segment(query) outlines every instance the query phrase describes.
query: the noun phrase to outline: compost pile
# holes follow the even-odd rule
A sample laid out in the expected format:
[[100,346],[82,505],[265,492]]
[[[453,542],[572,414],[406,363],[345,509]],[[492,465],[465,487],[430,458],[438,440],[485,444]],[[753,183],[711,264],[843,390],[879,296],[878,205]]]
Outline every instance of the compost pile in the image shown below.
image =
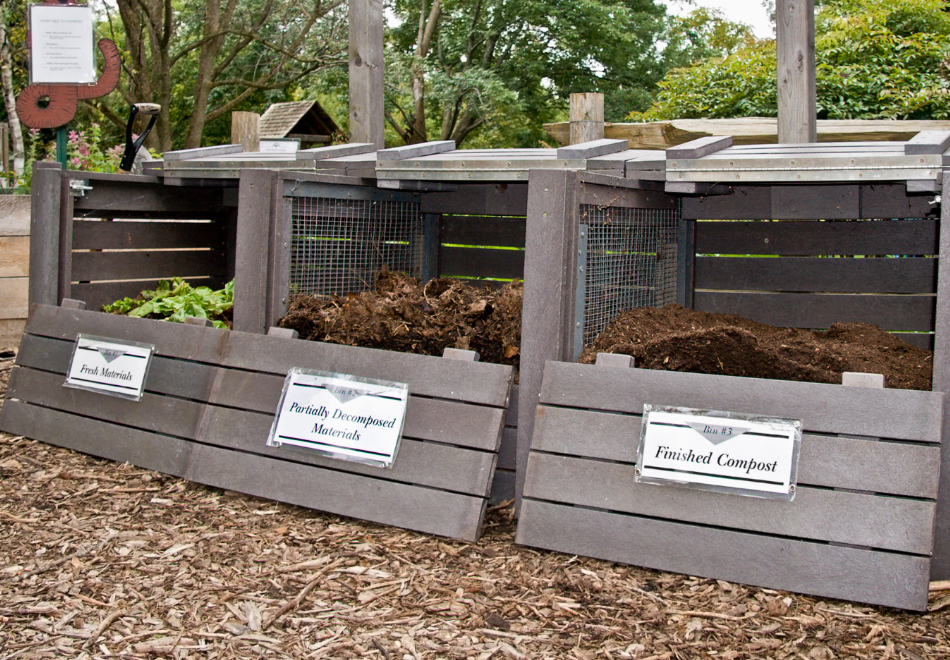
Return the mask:
[[299,295],[292,301],[288,313],[278,321],[278,326],[296,330],[302,339],[428,355],[440,356],[446,347],[477,351],[484,362],[518,366],[521,328],[521,314],[523,287],[520,281],[511,282],[499,289],[473,286],[457,280],[435,279],[423,285],[418,279],[385,268],[377,274],[373,291],[341,296],[320,297]]
[[[511,507],[501,505],[489,511],[483,537],[478,543],[464,543],[347,519],[199,485],[0,432],[0,658],[95,658],[227,660],[235,658],[522,660],[545,658],[671,660],[712,656],[726,660],[867,658],[901,660],[936,659],[950,657],[950,584],[934,584],[928,614],[920,615],[639,568],[516,546]],[[13,361],[12,354],[0,352],[0,398]]]
[[755,322],[738,316],[693,311],[672,303],[663,308],[642,307],[625,313],[614,319],[582,354],[580,362],[593,363],[598,352],[634,355],[636,367],[641,368],[774,379],[841,384],[841,372],[884,373],[888,388],[929,390],[932,384],[933,352],[914,347],[873,325],[846,323],[833,324],[826,332],[777,327]]

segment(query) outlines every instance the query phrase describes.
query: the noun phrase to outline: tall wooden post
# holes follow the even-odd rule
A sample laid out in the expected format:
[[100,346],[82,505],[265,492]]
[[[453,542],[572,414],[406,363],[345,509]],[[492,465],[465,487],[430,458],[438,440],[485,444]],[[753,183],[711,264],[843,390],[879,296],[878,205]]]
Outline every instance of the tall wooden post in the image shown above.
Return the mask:
[[357,143],[373,143],[379,150],[384,148],[384,119],[383,0],[349,0],[349,117],[350,141]]
[[816,98],[815,22],[814,0],[776,0],[778,99],[778,143],[817,143]]
[[572,145],[597,140],[604,138],[604,95],[600,93],[572,93],[570,97],[570,144]]
[[245,152],[255,152],[260,150],[260,132],[259,128],[260,118],[260,114],[252,112],[236,111],[231,114],[231,144],[241,144]]

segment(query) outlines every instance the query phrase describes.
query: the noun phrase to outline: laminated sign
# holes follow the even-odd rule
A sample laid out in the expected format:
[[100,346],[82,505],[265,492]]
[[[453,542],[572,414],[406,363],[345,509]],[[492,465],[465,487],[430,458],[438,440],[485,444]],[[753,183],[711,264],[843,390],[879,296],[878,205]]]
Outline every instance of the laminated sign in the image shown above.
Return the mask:
[[637,482],[669,484],[768,498],[793,500],[796,488],[798,454],[801,440],[802,421],[686,408],[645,405],[638,455]]
[[141,400],[145,382],[154,349],[152,345],[122,341],[80,334],[77,338],[66,379],[65,386],[78,388],[135,400]]
[[343,374],[334,374],[296,368],[290,370],[285,382],[280,404],[267,443],[271,446],[291,445],[311,450],[334,458],[387,468],[392,467],[401,437],[408,399],[408,385],[401,383],[365,379]]

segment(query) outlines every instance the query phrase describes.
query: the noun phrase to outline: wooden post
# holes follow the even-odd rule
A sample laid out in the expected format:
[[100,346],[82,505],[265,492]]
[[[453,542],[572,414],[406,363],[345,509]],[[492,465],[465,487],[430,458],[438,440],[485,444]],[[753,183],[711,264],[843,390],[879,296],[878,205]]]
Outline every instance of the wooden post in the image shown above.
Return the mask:
[[28,289],[28,299],[30,304],[58,305],[60,241],[61,182],[63,171],[59,163],[37,161],[34,165],[31,189],[30,274]]
[[604,95],[600,93],[576,93],[570,95],[570,145],[604,139]]
[[8,123],[4,122],[0,124],[0,165],[2,165],[2,177],[0,177],[0,182],[6,188],[10,171],[9,146],[8,136],[9,128]]
[[269,240],[273,212],[272,203],[273,192],[276,185],[276,171],[245,169],[240,171],[238,203],[233,330],[262,334],[267,330],[268,304]]
[[231,144],[241,144],[244,152],[255,152],[260,150],[260,134],[259,130],[260,114],[252,112],[236,111],[231,114]]
[[379,149],[384,149],[384,120],[383,5],[382,0],[349,0],[349,113],[350,143],[372,143]]
[[[938,266],[932,391],[950,394],[950,258],[946,258],[950,251],[950,204],[941,204],[941,214],[939,227]],[[940,477],[935,524],[933,554],[931,565],[931,580],[941,580],[950,579],[950,400],[944,400]],[[950,190],[950,173],[944,173],[942,179],[944,190]]]
[[815,26],[814,0],[776,0],[777,47],[778,143],[817,143],[816,96]]

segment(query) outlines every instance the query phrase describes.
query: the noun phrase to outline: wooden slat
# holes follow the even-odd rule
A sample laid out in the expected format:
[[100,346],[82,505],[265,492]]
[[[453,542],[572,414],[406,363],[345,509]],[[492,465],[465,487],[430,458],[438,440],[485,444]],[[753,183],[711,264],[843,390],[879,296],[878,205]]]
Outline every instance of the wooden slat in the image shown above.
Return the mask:
[[29,278],[25,277],[18,277],[14,278],[0,278],[0,319],[19,319],[26,318],[28,314]]
[[234,330],[261,333],[266,332],[268,311],[267,289],[270,227],[273,221],[273,195],[276,184],[275,174],[271,171],[245,170],[240,174],[237,232],[236,241]]
[[539,401],[545,404],[641,414],[644,404],[679,406],[773,416],[781,418],[804,419],[804,431],[891,438],[931,443],[941,442],[942,394],[922,391],[854,388],[836,385],[636,369],[616,369],[556,362],[547,362]]
[[935,296],[925,295],[883,295],[815,294],[695,291],[694,309],[713,313],[736,314],[763,323],[784,327],[827,328],[834,323],[871,323],[889,331],[932,331],[934,327]]
[[682,198],[682,213],[684,219],[720,219],[753,220],[770,219],[772,210],[770,186],[731,186],[732,193],[723,195],[688,197]]
[[[126,297],[135,298],[144,290],[154,290],[158,283],[159,279],[128,281],[88,283],[71,283],[71,297],[86,302],[89,310],[99,310],[103,305],[110,304]],[[184,280],[194,287],[205,286],[215,290],[222,289],[226,283],[223,277],[185,277]]]
[[112,280],[206,276],[225,276],[226,270],[223,252],[216,250],[198,250],[194,251],[144,251],[122,252],[93,252],[75,251],[72,255],[72,281],[93,281]]
[[698,222],[696,234],[696,250],[698,254],[813,256],[818,255],[938,255],[935,219],[927,220],[806,222],[749,223],[745,222]]
[[475,246],[497,246],[525,248],[526,219],[522,218],[475,216],[443,215],[440,221],[440,239],[442,243]]
[[499,449],[498,460],[498,468],[515,471],[516,467],[517,439],[517,429],[512,427],[506,427],[503,432]]
[[695,277],[694,284],[696,289],[715,289],[737,291],[877,293],[935,293],[937,281],[937,260],[933,258],[783,258],[697,257],[695,261]]
[[903,218],[920,218],[938,215],[940,205],[936,204],[933,196],[923,195],[907,195],[906,185],[894,184],[879,184],[861,186],[861,218],[882,218],[886,219]]
[[490,505],[495,506],[505,502],[509,502],[515,498],[516,478],[516,473],[512,470],[500,469],[496,469],[492,484],[492,489],[489,501]]
[[950,131],[922,131],[904,144],[904,153],[908,155],[939,154],[943,154],[950,146]]
[[565,147],[558,148],[556,152],[557,159],[587,159],[628,150],[627,149],[627,140],[605,139],[594,139],[594,140],[575,144]]
[[0,200],[0,236],[28,236],[30,232],[31,212],[31,198],[27,195],[1,195]]
[[0,236],[0,278],[19,277],[29,277],[29,264],[30,240],[29,236],[22,236],[8,237]]
[[524,266],[525,252],[521,250],[502,250],[449,247],[442,244],[439,249],[440,276],[477,277],[511,279],[523,279],[525,271]]
[[678,146],[666,149],[666,154],[667,160],[686,159],[697,159],[722,150],[732,146],[733,140],[731,136],[709,136],[699,138]]
[[109,459],[159,471],[203,484],[334,513],[434,534],[473,541],[477,539],[486,499],[381,480],[368,480],[362,476],[217,448],[110,424],[100,421],[8,400],[0,412],[0,426],[9,432]]
[[524,498],[516,539],[520,544],[663,570],[754,585],[921,611],[926,610],[929,578],[929,558],[755,535],[540,502]]
[[785,186],[777,185],[772,187],[771,218],[782,220],[819,220],[852,219],[860,218],[860,204],[859,185],[825,185],[807,186],[795,185]]
[[59,164],[40,162],[35,164],[31,188],[31,234],[34,238],[30,245],[30,265],[33,276],[29,281],[29,300],[31,304],[42,304],[55,305],[59,304],[59,268],[61,189],[62,170]]
[[455,142],[451,140],[445,140],[443,141],[436,141],[413,144],[381,150],[376,153],[377,161],[379,162],[405,160],[409,159],[420,158],[429,155],[445,153],[455,150]]
[[[804,433],[801,445],[798,468],[798,483],[809,485],[932,499],[936,497],[936,488],[940,457],[940,447],[882,441],[873,438],[830,436]],[[532,450],[554,454],[583,457],[634,464],[642,417],[638,416],[565,408],[538,406]]]
[[458,190],[454,192],[423,194],[421,200],[421,213],[446,214],[523,216],[527,213],[528,184],[474,184],[460,185]]
[[193,217],[200,218],[219,211],[221,207],[221,191],[216,189],[168,187],[160,183],[144,183],[130,178],[126,180],[105,180],[94,177],[88,177],[92,190],[75,200],[74,209],[77,215],[109,218],[114,217],[129,217],[129,213],[164,213],[189,214]]
[[76,220],[73,225],[73,249],[166,249],[183,248],[222,247],[225,238],[221,225],[211,222],[164,222],[160,221],[140,222],[109,222]]
[[799,485],[793,502],[759,499],[677,487],[660,487],[650,484],[636,484],[635,466],[532,452],[528,465],[523,497],[725,528],[812,540],[843,543],[865,547],[928,555],[932,546],[935,502],[813,488]]

